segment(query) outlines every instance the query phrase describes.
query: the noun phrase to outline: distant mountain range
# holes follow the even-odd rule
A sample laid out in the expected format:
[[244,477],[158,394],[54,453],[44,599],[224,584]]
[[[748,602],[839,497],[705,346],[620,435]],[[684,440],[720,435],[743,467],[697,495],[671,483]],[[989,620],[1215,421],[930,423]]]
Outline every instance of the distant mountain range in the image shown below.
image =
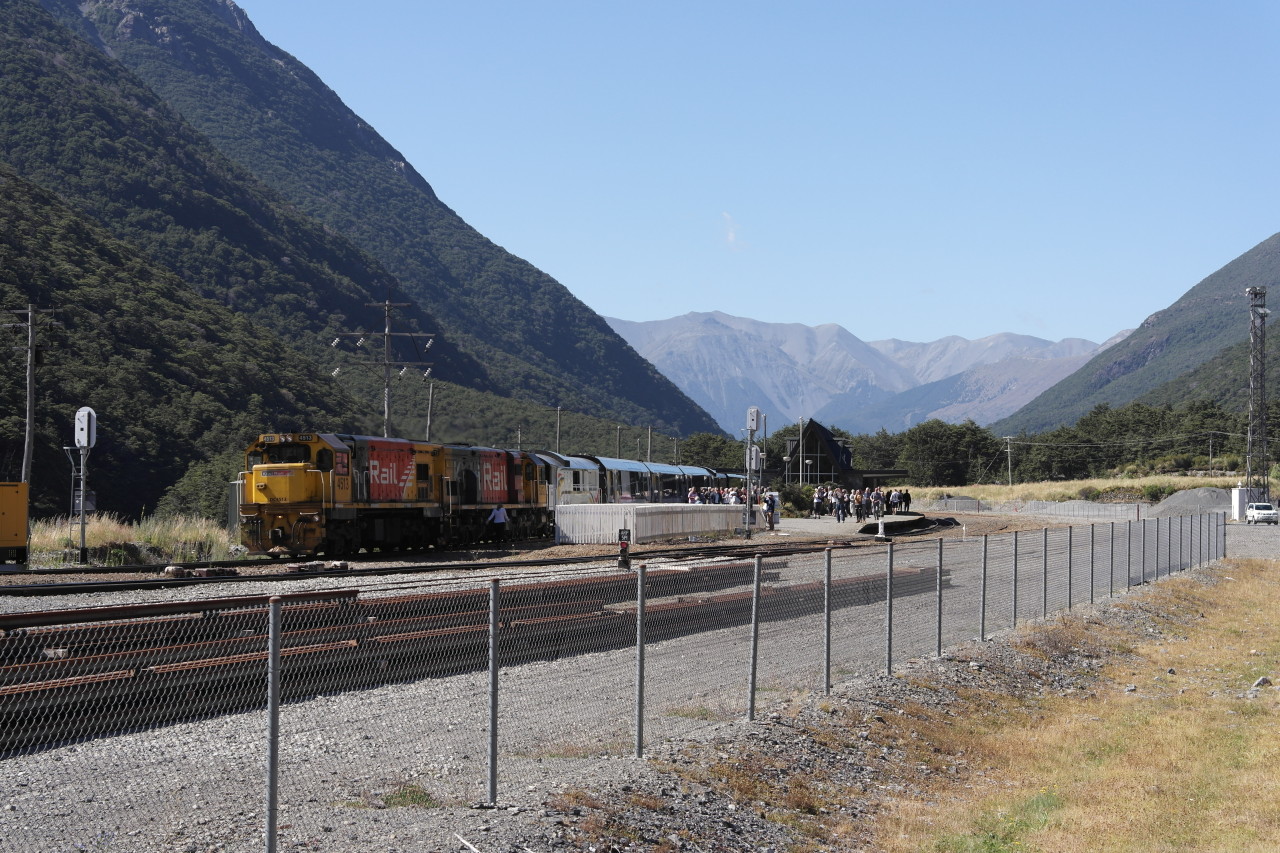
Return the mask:
[[854,433],[899,432],[931,417],[958,423],[970,418],[981,426],[1007,417],[1127,335],[1122,332],[1102,344],[1076,338],[1056,342],[1007,332],[972,341],[954,335],[927,344],[891,339],[866,343],[839,325],[775,324],[712,312],[688,314],[661,321],[635,322],[606,317],[612,328],[730,432],[736,435],[750,406],[760,406],[774,427],[809,417]]

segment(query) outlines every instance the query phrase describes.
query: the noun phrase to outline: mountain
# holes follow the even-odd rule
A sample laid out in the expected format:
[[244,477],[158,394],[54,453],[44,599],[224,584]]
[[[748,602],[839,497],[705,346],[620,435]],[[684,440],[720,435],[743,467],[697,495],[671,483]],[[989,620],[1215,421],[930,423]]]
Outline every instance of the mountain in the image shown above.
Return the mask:
[[841,394],[873,402],[915,384],[909,372],[835,324],[812,327],[797,324],[768,324],[716,312],[694,313],[668,320],[639,323],[606,317],[611,326],[645,357],[715,417],[723,429],[733,434],[745,426],[747,409],[757,405],[776,426],[808,416]]
[[[8,307],[60,304],[55,315],[46,306],[37,317],[41,354],[37,392],[33,503],[38,515],[66,510],[68,464],[61,446],[70,443],[72,418],[80,406],[91,406],[99,416],[99,441],[89,460],[89,486],[98,493],[98,508],[118,512],[157,507],[166,489],[211,455],[208,448],[226,448],[269,423],[281,430],[296,430],[334,418],[354,418],[359,404],[316,375],[312,364],[278,336],[235,311],[192,292],[182,279],[49,193],[0,164],[0,303]],[[25,347],[6,347],[0,378],[0,463],[14,480],[21,464],[25,416]],[[223,497],[227,475],[216,482],[216,497]]]
[[[437,375],[469,387],[682,434],[716,429],[712,419],[611,330],[606,322],[552,278],[479,234],[443,202],[413,166],[302,63],[262,38],[242,9],[229,0],[43,0],[44,5],[131,71],[225,155],[330,232],[343,236],[393,275],[410,302],[431,314],[432,325],[421,330],[438,333]],[[342,319],[351,328],[369,323],[368,312],[342,312]],[[415,108],[429,109],[429,92]]]
[[[239,469],[236,454],[255,433],[307,429],[371,432],[381,428],[381,376],[352,369],[334,381],[329,372],[354,358],[329,348],[337,332],[381,326],[383,302],[396,304],[397,332],[438,332],[444,323],[372,255],[330,225],[317,221],[230,157],[112,55],[98,27],[126,33],[136,26],[162,41],[176,37],[186,60],[221,68],[232,56],[204,35],[225,36],[226,21],[207,30],[197,12],[238,14],[232,4],[191,2],[90,4],[47,3],[59,16],[33,0],[7,0],[0,21],[0,177],[5,187],[1,309],[55,311],[61,326],[43,325],[38,336],[43,362],[37,373],[33,503],[36,516],[66,508],[67,460],[62,451],[76,407],[90,405],[99,413],[99,446],[93,451],[100,509],[133,517],[160,504],[209,507]],[[567,448],[595,453],[621,439],[622,414],[643,424],[715,428],[715,423],[598,320],[602,335],[578,341],[568,334],[561,349],[579,351],[590,364],[542,386],[543,368],[494,359],[443,334],[433,355],[442,372],[474,381],[472,389],[436,382],[438,394],[469,409],[436,414],[433,437],[443,441],[552,443],[560,424],[559,410],[526,401],[549,389],[571,387],[586,411],[609,416],[607,423],[563,404]],[[7,348],[0,397],[0,478],[14,479],[22,458],[24,351]],[[424,418],[430,393],[423,382],[396,389],[393,421],[417,426]],[[528,319],[538,317],[539,298],[558,307],[549,284],[524,311]],[[484,239],[473,234],[457,246],[457,263]],[[528,377],[522,400],[493,394],[512,387]],[[495,362],[512,368],[502,382],[489,381]],[[484,254],[474,264],[499,269],[501,260]],[[485,323],[509,309],[506,303],[486,313]]]
[[1236,371],[1214,368],[1212,374],[1199,372],[1228,348],[1248,341],[1250,322],[1249,299],[1245,292],[1248,287],[1274,288],[1280,280],[1280,233],[1263,241],[1195,285],[1170,306],[1151,315],[1122,342],[1090,359],[1080,370],[1050,388],[1013,415],[991,425],[1000,434],[1034,433],[1073,423],[1101,403],[1117,407],[1154,393],[1164,401],[1201,398],[1223,401],[1240,398],[1241,383],[1248,386],[1247,347]]
[[895,433],[931,417],[956,422],[971,419],[982,424],[1009,414],[1084,363],[1099,347],[1080,338],[1054,342],[1023,335],[1003,334],[972,341],[953,336],[926,344],[894,340],[866,343],[834,323],[811,328],[800,324],[772,324],[715,312],[688,314],[666,320],[638,323],[608,317],[609,324],[716,418],[731,433],[743,424],[748,406],[760,406],[776,425],[808,417],[858,433],[873,433],[883,427]]
[[926,383],[949,378],[981,365],[990,365],[1012,358],[1027,358],[1041,360],[1067,359],[1094,353],[1100,348],[1097,343],[1078,338],[1070,338],[1055,342],[1025,335],[1005,333],[972,340],[952,335],[929,343],[915,343],[892,339],[871,342],[869,344],[900,364],[910,365],[917,380]]
[[817,414],[819,421],[836,423],[853,433],[872,433],[883,427],[890,432],[899,432],[924,421],[936,418],[949,423],[961,423],[970,419],[981,426],[1015,412],[1040,393],[1078,369],[1093,354],[1041,358],[1014,353],[996,362],[980,364],[950,376],[920,385],[866,408],[842,409],[838,399]]

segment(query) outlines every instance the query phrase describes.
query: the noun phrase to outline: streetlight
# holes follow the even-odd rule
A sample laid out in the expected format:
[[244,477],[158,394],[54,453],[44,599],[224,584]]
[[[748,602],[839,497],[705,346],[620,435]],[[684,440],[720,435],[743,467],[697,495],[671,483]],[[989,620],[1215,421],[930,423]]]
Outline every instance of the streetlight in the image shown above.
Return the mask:
[[805,471],[805,478],[804,482],[809,482],[809,475],[811,471],[810,467],[813,463],[813,460],[809,459],[804,459]]
[[782,459],[784,463],[784,483],[789,483],[789,463],[791,460],[791,456],[783,456]]

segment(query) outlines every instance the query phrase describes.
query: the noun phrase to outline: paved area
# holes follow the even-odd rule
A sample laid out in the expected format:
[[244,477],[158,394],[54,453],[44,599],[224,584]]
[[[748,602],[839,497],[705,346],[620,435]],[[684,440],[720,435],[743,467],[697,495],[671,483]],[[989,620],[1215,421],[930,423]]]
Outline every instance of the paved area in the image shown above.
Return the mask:
[[[870,532],[864,534],[859,531],[865,527],[851,519],[838,523],[832,515],[818,518],[783,518],[774,531],[754,529],[753,536],[786,538],[792,536],[802,536],[807,539],[823,536],[846,539],[862,536],[875,536],[877,531],[872,527]],[[885,515],[884,519],[886,532],[891,534],[895,528],[916,521],[920,516]]]

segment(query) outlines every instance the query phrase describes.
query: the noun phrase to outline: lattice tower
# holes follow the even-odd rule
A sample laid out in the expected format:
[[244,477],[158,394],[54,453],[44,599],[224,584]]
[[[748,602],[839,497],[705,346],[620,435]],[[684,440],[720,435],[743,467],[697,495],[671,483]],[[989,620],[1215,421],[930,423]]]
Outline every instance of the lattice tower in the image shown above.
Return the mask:
[[1246,455],[1246,488],[1249,501],[1269,501],[1269,460],[1267,430],[1265,374],[1265,322],[1269,312],[1265,305],[1266,287],[1251,287],[1245,290],[1250,299],[1250,362],[1249,385],[1249,422]]

